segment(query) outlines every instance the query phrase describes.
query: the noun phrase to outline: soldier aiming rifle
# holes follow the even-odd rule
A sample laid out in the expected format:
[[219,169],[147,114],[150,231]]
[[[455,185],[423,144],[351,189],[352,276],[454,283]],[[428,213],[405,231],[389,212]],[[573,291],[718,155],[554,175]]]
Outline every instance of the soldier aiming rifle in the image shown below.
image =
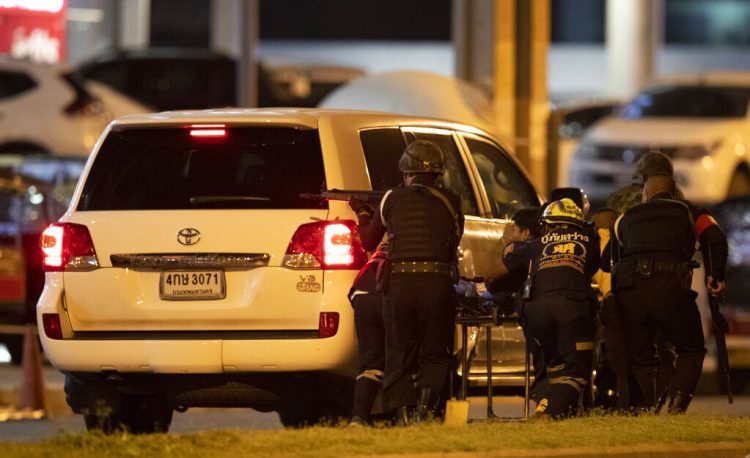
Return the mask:
[[349,202],[351,198],[368,203],[371,207],[377,207],[382,199],[386,191],[384,190],[352,190],[330,189],[317,194],[305,193],[300,194],[300,198],[309,199],[318,199],[330,201],[332,200]]

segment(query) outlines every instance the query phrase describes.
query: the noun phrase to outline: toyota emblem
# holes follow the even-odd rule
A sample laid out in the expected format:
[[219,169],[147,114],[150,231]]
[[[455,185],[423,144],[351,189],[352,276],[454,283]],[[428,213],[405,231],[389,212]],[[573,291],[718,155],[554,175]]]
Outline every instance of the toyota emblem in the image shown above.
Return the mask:
[[201,237],[201,233],[197,229],[191,228],[185,228],[180,230],[177,234],[177,241],[181,244],[187,246],[195,245],[200,241]]

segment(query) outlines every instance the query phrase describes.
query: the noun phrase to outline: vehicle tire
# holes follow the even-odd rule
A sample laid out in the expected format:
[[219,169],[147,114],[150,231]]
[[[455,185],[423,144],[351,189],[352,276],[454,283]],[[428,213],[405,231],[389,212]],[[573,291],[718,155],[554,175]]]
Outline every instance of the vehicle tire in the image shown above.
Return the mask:
[[750,172],[745,168],[738,168],[734,173],[731,179],[727,193],[728,197],[745,195],[750,194]]
[[294,428],[299,428],[321,424],[327,424],[332,420],[331,415],[327,408],[322,401],[310,399],[302,400],[299,399],[293,402],[284,402],[278,411],[280,420],[285,427]]
[[330,374],[317,374],[306,378],[302,383],[305,387],[303,393],[299,386],[292,390],[288,390],[278,410],[281,423],[286,427],[297,428],[315,425],[335,425],[342,421],[346,420],[350,417],[353,404],[354,380]]
[[146,434],[168,432],[173,416],[173,409],[154,396],[124,396],[121,402],[119,411],[106,414],[84,414],[84,420],[88,431],[100,431],[106,434],[125,431],[132,434]]

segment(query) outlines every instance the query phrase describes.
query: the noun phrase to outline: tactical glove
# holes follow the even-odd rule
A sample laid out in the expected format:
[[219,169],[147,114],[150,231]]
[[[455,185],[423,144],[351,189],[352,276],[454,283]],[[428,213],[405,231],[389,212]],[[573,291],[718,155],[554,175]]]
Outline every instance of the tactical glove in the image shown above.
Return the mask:
[[374,214],[373,208],[365,201],[354,196],[351,196],[348,201],[349,204],[352,209],[358,216],[364,213],[365,214],[370,215]]

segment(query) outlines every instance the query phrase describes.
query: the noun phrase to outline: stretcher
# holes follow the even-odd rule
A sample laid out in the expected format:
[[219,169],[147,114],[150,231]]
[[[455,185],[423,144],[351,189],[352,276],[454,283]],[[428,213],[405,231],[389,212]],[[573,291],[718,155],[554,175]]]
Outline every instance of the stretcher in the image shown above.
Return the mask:
[[485,340],[487,357],[486,362],[487,388],[486,392],[487,400],[487,421],[502,421],[525,420],[529,419],[531,365],[528,341],[525,346],[524,381],[524,408],[522,417],[499,417],[494,413],[493,402],[494,398],[493,389],[493,372],[492,341],[491,336],[492,328],[507,323],[518,323],[518,315],[514,313],[499,311],[497,307],[490,308],[479,306],[478,302],[480,298],[472,298],[462,297],[459,301],[459,306],[457,310],[456,322],[461,328],[461,336],[462,340],[460,362],[461,366],[461,384],[457,399],[466,401],[468,394],[469,375],[474,352],[469,352],[469,327],[475,327],[484,328],[487,337]]

